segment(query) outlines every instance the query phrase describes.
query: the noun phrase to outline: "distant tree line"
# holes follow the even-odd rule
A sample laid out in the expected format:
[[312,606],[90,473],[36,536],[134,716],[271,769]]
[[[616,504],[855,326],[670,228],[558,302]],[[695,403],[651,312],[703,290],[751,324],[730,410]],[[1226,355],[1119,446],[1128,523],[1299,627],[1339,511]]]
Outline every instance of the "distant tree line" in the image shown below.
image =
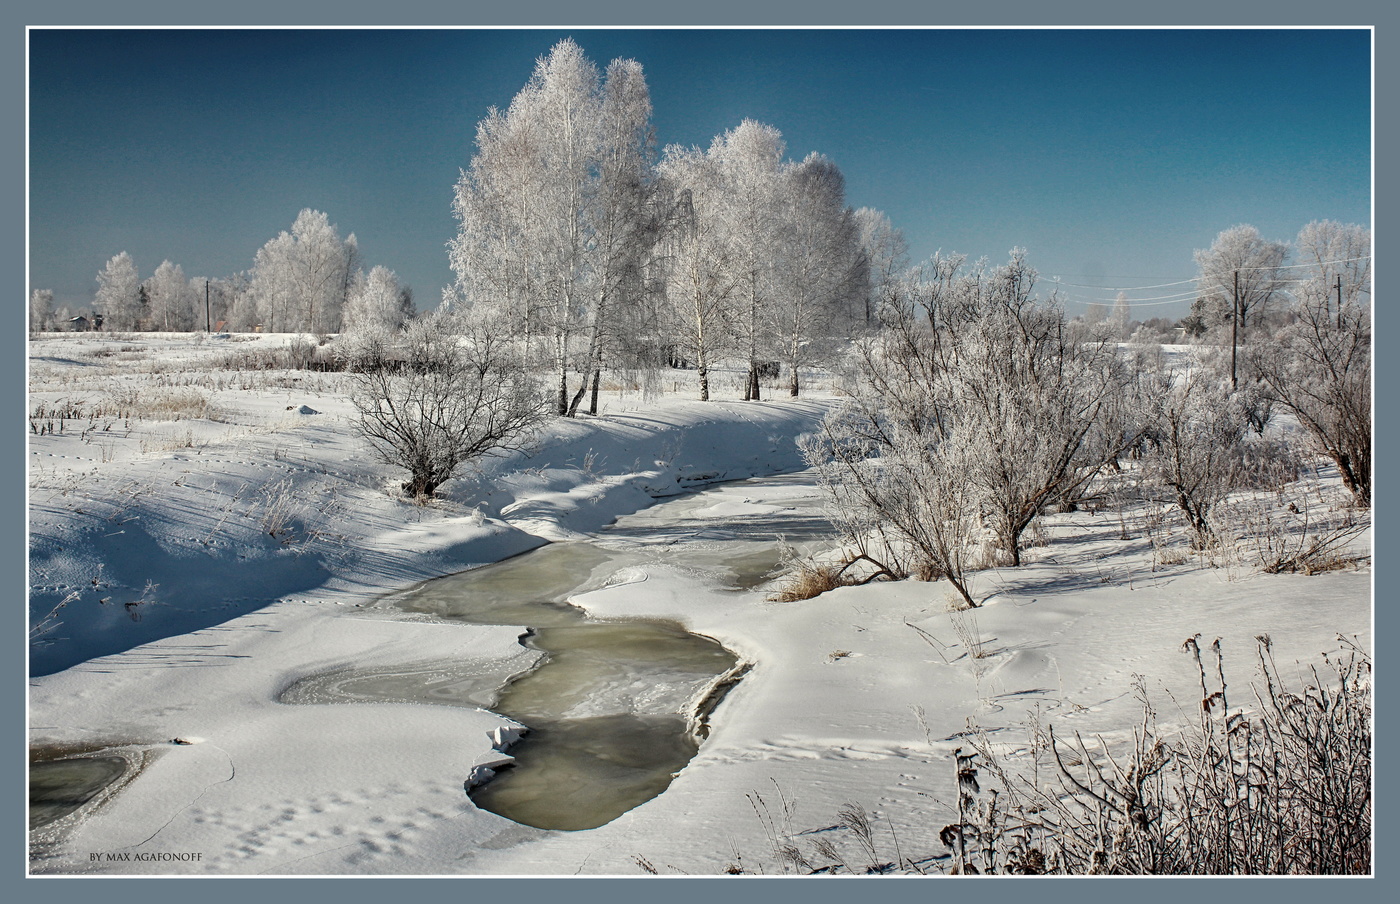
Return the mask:
[[305,208],[296,218],[290,231],[284,231],[260,248],[249,271],[225,278],[186,277],[181,266],[164,260],[149,277],[142,279],[131,255],[124,251],[112,257],[97,277],[98,286],[92,310],[84,312],[54,307],[52,291],[33,290],[30,300],[30,331],[60,328],[80,314],[90,323],[99,315],[103,329],[119,331],[199,331],[222,323],[225,329],[240,331],[339,333],[352,327],[398,329],[416,313],[410,288],[401,285],[392,270],[377,265],[367,273],[362,270],[355,235],[342,239],[325,213]]

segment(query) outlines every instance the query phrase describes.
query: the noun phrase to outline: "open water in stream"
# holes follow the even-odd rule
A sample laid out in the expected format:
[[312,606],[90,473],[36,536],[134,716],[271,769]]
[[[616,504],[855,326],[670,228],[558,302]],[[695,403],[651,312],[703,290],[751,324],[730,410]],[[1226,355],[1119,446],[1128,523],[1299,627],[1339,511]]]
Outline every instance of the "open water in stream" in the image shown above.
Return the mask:
[[[470,624],[525,626],[522,644],[545,655],[531,668],[522,656],[520,663],[428,663],[409,669],[349,671],[308,677],[286,689],[283,702],[411,701],[488,708],[525,726],[529,731],[507,751],[515,762],[470,791],[476,805],[523,824],[548,829],[577,830],[599,826],[661,793],[695,754],[704,733],[703,712],[734,676],[736,657],[718,643],[665,620],[597,621],[566,601],[569,596],[634,576],[652,562],[689,569],[699,581],[741,592],[761,586],[783,566],[784,543],[805,547],[817,545],[832,532],[806,474],[731,483],[663,503],[623,518],[593,541],[551,544],[503,562],[424,583],[387,601],[401,609]],[[777,503],[744,507],[746,487],[761,497],[780,490]]]

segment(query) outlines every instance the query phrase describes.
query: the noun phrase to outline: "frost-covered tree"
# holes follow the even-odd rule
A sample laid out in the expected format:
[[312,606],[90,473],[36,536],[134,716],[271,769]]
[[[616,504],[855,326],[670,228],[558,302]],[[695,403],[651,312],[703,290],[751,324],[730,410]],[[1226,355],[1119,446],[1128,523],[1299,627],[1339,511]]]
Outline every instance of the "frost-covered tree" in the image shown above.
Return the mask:
[[1346,487],[1361,507],[1371,505],[1371,396],[1370,232],[1362,226],[1344,226],[1326,221],[1305,226],[1297,241],[1301,260],[1311,265],[1294,288],[1293,321],[1269,340],[1250,349],[1249,364],[1270,398],[1290,411],[1305,429],[1315,449],[1333,460]]
[[193,296],[193,308],[194,328],[198,330],[250,329],[257,322],[255,311],[249,313],[247,327],[235,324],[236,310],[244,304],[243,297],[247,295],[247,278],[242,273],[227,277],[192,277],[189,282]]
[[194,293],[180,266],[165,260],[145,283],[147,303],[147,316],[150,328],[163,331],[187,331],[194,327]]
[[1333,311],[1348,304],[1363,304],[1369,301],[1371,290],[1371,234],[1369,229],[1359,224],[1343,224],[1328,220],[1310,222],[1301,229],[1295,243],[1298,266],[1292,270],[1298,281],[1294,290],[1295,297],[1315,299],[1325,298],[1327,307]]
[[30,295],[28,313],[28,325],[30,333],[34,333],[51,329],[54,315],[53,306],[53,291],[43,289],[33,289]]
[[[667,240],[668,299],[688,359],[709,368],[721,354],[747,360],[744,399],[759,399],[759,365],[765,358],[785,361],[791,372],[790,393],[797,394],[799,368],[828,359],[835,335],[849,335],[849,316],[865,288],[865,270],[855,216],[844,204],[844,180],[835,164],[815,153],[797,165],[783,161],[784,144],[778,129],[746,119],[740,126],[716,138],[708,149],[669,147],[659,167],[674,211]],[[702,377],[702,396],[708,398],[708,377]]]
[[359,266],[358,244],[353,234],[342,240],[326,213],[305,208],[298,214],[290,232],[282,232],[258,251],[251,274],[250,289],[256,299],[261,322],[269,332],[306,331],[320,333],[336,332],[340,329],[343,307]]
[[1198,269],[1198,300],[1204,311],[1224,311],[1226,317],[1237,308],[1239,327],[1242,331],[1249,325],[1251,314],[1262,315],[1270,301],[1287,285],[1282,270],[1287,254],[1285,243],[1265,241],[1255,227],[1248,225],[1237,225],[1221,232],[1209,249],[1197,250],[1194,256]]
[[458,234],[448,243],[449,261],[456,275],[456,284],[444,293],[444,305],[456,310],[477,306],[494,310],[511,328],[512,333],[532,349],[542,333],[540,308],[543,303],[537,254],[533,253],[532,242],[539,234],[536,224],[542,214],[534,202],[540,125],[522,114],[510,116],[492,107],[477,127],[477,151],[468,170],[462,170],[454,193],[453,210],[459,222]]
[[844,178],[834,163],[815,152],[785,173],[780,204],[783,218],[780,243],[773,249],[777,259],[775,296],[770,312],[775,349],[789,369],[789,395],[796,397],[800,391],[800,369],[827,360],[834,348],[833,340],[849,326],[844,317],[865,288],[857,227],[852,211],[845,205]]
[[508,314],[517,334],[538,350],[555,375],[556,411],[562,415],[576,411],[583,389],[569,396],[570,370],[581,371],[583,385],[595,384],[612,328],[638,290],[644,258],[652,241],[650,99],[640,65],[630,60],[613,61],[604,78],[575,42],[565,39],[538,61],[531,79],[503,113],[493,108],[477,127],[477,153],[457,184],[453,208],[461,227],[448,249],[461,297],[471,306],[486,305]]
[[345,306],[342,322],[342,332],[372,332],[392,334],[398,332],[413,313],[411,297],[399,283],[395,272],[383,266],[375,266],[369,273],[355,280]]
[[592,201],[587,210],[586,225],[591,235],[587,248],[591,272],[589,341],[583,365],[584,377],[568,408],[569,416],[576,412],[586,388],[591,389],[590,414],[598,413],[598,388],[606,352],[616,353],[619,342],[630,333],[625,324],[644,309],[649,291],[648,268],[659,234],[661,209],[654,174],[654,141],[650,120],[652,110],[649,93],[640,64],[632,60],[615,60],[607,68],[600,105],[599,149]]
[[893,226],[887,215],[873,208],[863,207],[853,212],[858,231],[858,239],[866,281],[864,300],[863,319],[867,325],[873,325],[884,299],[889,298],[909,265],[907,243],[901,231]]
[[260,299],[252,290],[250,275],[246,271],[218,281],[216,285],[217,296],[222,301],[222,315],[215,316],[215,321],[225,320],[227,328],[233,331],[249,332],[262,322],[259,306]]
[[383,462],[410,472],[402,490],[417,499],[428,499],[465,464],[488,455],[522,448],[530,442],[541,417],[540,394],[536,384],[512,352],[507,334],[482,311],[459,317],[439,312],[414,321],[405,330],[403,343],[406,359],[401,371],[378,367],[357,369],[352,375],[351,399],[356,411],[353,427]]
[[1116,296],[1110,317],[1111,328],[1115,334],[1115,338],[1121,341],[1130,338],[1131,310],[1126,293],[1120,291]]
[[1133,384],[1117,353],[1114,337],[1101,333],[1081,336],[1068,329],[1058,303],[1039,301],[1033,294],[1036,272],[1025,264],[1024,252],[1017,248],[1006,265],[978,274],[964,287],[972,291],[949,305],[936,322],[948,337],[944,340],[955,384],[956,414],[976,424],[981,435],[978,462],[967,477],[984,492],[985,519],[1010,565],[1020,565],[1022,533],[1045,508],[1059,501],[1117,455],[1123,437],[1095,430],[1105,409]]
[[781,202],[786,166],[783,160],[785,145],[778,129],[749,119],[714,140],[708,154],[717,167],[715,188],[721,198],[714,208],[729,247],[730,259],[737,277],[733,293],[733,325],[737,349],[749,360],[744,395],[745,400],[760,400],[759,362],[773,346],[770,311],[775,301],[775,265],[783,226]]
[[685,359],[695,364],[699,381],[699,400],[710,400],[709,370],[722,355],[732,353],[736,345],[734,301],[742,274],[733,262],[733,249],[721,215],[726,201],[720,169],[714,157],[698,148],[667,147],[659,168],[661,176],[675,199],[665,241],[666,273],[665,281],[667,332]]
[[822,432],[803,438],[803,451],[829,498],[828,510],[846,541],[888,573],[947,579],[967,608],[980,605],[972,592],[969,573],[977,566],[976,539],[982,531],[980,495],[967,477],[978,446],[969,421],[952,417],[948,382],[934,332],[924,310],[914,301],[929,289],[910,280],[890,295],[880,314],[885,329],[855,341],[850,360],[855,373],[847,388],[848,402],[824,420]]
[[95,305],[103,315],[104,327],[113,330],[135,330],[140,328],[144,315],[141,284],[136,267],[129,254],[123,251],[109,260],[104,270],[97,275],[99,287],[96,294]]
[[1093,302],[1086,305],[1082,320],[1088,324],[1097,324],[1106,320],[1109,315],[1109,310],[1107,306],[1099,302]]
[[1182,374],[1168,375],[1164,390],[1154,402],[1152,425],[1146,434],[1150,452],[1145,456],[1143,473],[1149,495],[1155,490],[1165,491],[1165,500],[1179,508],[1194,534],[1194,545],[1201,549],[1214,543],[1218,537],[1210,516],[1220,502],[1232,492],[1246,485],[1253,474],[1254,449],[1263,449],[1264,443],[1250,443],[1251,421],[1257,420],[1257,399],[1247,392],[1232,391],[1228,381],[1206,367],[1192,367]]

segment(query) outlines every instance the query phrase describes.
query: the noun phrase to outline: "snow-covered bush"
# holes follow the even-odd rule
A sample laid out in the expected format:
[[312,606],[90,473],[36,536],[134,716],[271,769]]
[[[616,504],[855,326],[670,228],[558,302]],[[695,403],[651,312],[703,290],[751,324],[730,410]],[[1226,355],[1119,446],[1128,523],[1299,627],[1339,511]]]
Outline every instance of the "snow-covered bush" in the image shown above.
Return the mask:
[[1218,536],[1210,515],[1226,496],[1250,483],[1252,473],[1263,468],[1270,455],[1266,442],[1251,440],[1251,407],[1259,401],[1249,392],[1231,392],[1228,381],[1197,367],[1175,380],[1156,405],[1154,421],[1146,435],[1149,450],[1143,461],[1144,494],[1178,507],[1194,533],[1196,549],[1213,545]]
[[1371,329],[1369,308],[1352,300],[1333,309],[1320,286],[1314,291],[1306,292],[1294,309],[1299,319],[1276,334],[1272,341],[1252,345],[1248,358],[1251,369],[1256,373],[1268,398],[1293,414],[1304,428],[1314,449],[1332,460],[1358,506],[1369,507],[1371,495]]
[[1086,482],[1139,436],[1130,398],[1138,384],[1108,333],[1071,330],[1057,304],[1040,302],[1032,294],[1035,275],[1017,250],[1007,265],[990,270],[981,265],[964,274],[962,257],[935,257],[925,274],[906,278],[880,312],[884,330],[853,345],[849,403],[825,421],[823,432],[807,441],[805,451],[831,497],[836,518],[847,539],[886,563],[891,571],[948,578],[967,605],[976,605],[964,576],[975,566],[974,547],[985,533],[995,538],[1001,562],[1020,565],[1023,532],[1048,506],[1069,502]]
[[365,369],[351,375],[351,399],[357,412],[353,425],[383,462],[410,471],[402,489],[415,498],[428,498],[465,463],[495,452],[519,449],[529,442],[541,417],[541,395],[532,377],[514,360],[502,338],[487,322],[438,313],[412,323],[404,334],[405,365],[401,370]]

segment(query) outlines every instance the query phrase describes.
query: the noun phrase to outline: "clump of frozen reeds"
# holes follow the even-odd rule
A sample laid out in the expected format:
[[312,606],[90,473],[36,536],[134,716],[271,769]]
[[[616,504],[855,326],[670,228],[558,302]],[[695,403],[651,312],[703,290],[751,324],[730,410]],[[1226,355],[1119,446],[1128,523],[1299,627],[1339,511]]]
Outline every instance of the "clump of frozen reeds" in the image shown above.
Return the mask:
[[[863,810],[848,804],[837,824],[821,830],[793,833],[785,800],[781,824],[756,795],[751,795],[783,871],[809,874],[942,872],[965,875],[1363,875],[1371,872],[1372,784],[1371,658],[1354,641],[1342,638],[1341,650],[1291,684],[1283,679],[1265,634],[1258,641],[1259,680],[1249,709],[1231,707],[1219,640],[1204,650],[1195,636],[1182,646],[1194,658],[1200,682],[1200,700],[1185,717],[1185,727],[1160,727],[1141,678],[1135,685],[1143,716],[1126,743],[1112,747],[1101,738],[1063,737],[1033,720],[1026,767],[1012,767],[984,732],[969,729],[970,747],[953,750],[957,796],[953,819],[936,833],[942,853],[907,855],[891,826],[888,845]],[[999,788],[981,787],[983,770]],[[804,848],[797,843],[805,836],[819,836]]]
[[794,602],[813,598],[829,590],[842,586],[854,584],[854,580],[846,576],[839,565],[831,564],[817,564],[802,560],[796,560],[793,564],[793,568],[787,575],[784,582],[768,599],[775,602]]
[[[1176,736],[1160,729],[1142,688],[1143,718],[1126,750],[1111,751],[1104,742],[1057,738],[1052,728],[1033,737],[1035,749],[1051,760],[1058,782],[1029,781],[1005,771],[984,735],[975,741],[978,752],[1003,785],[1006,803],[1000,815],[982,821],[998,842],[974,851],[964,844],[963,857],[982,873],[1143,874],[1367,874],[1371,868],[1371,658],[1352,642],[1345,642],[1342,654],[1327,659],[1328,671],[1310,668],[1297,689],[1287,687],[1273,659],[1269,637],[1257,638],[1261,680],[1251,709],[1231,709],[1218,639],[1205,654],[1194,636],[1182,646],[1198,666],[1201,697],[1197,716]],[[984,830],[965,824],[962,835]]]
[[784,545],[784,562],[787,567],[785,582],[767,599],[777,602],[794,602],[813,598],[829,590],[845,586],[860,586],[876,580],[894,580],[904,576],[892,573],[888,567],[863,552],[845,554],[839,562],[829,563],[815,562],[800,558],[792,549]]

